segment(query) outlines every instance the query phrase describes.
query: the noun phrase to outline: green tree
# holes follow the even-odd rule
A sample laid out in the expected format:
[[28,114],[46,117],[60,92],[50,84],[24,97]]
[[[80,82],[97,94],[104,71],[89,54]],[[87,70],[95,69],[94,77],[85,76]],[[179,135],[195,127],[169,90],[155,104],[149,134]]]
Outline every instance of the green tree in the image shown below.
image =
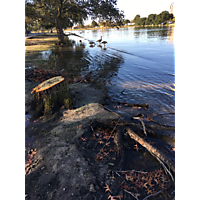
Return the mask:
[[157,15],[155,14],[151,14],[147,16],[149,17],[147,18],[145,23],[146,25],[150,25],[155,24],[155,20]]
[[97,22],[93,20],[91,24],[91,27],[95,27],[98,26]]
[[142,18],[137,18],[135,22],[135,25],[139,26],[144,25],[145,25],[146,19],[148,18],[144,17]]
[[164,11],[160,13],[161,20],[164,22],[168,20],[169,20],[169,16],[170,16],[168,11]]
[[107,20],[114,21],[117,16],[118,19],[120,12],[116,7],[117,1],[115,0],[72,0],[74,1],[68,0],[33,0],[31,1],[25,1],[25,15],[29,17],[48,20],[50,22],[56,27],[58,38],[60,42],[64,43],[64,37],[63,28],[67,27],[71,27],[72,25],[77,23],[82,24],[84,20],[88,19],[89,15],[93,19],[98,18],[101,20]]
[[137,19],[141,17],[140,16],[138,13],[133,20],[131,21],[136,22]]
[[123,24],[126,24],[130,23],[130,20],[126,19],[123,21]]

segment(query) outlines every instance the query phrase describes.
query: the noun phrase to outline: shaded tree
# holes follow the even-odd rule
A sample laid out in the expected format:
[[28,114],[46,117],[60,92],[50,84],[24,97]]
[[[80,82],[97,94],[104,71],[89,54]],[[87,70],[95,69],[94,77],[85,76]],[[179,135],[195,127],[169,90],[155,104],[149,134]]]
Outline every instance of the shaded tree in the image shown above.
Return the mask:
[[136,22],[137,19],[141,17],[140,16],[138,13],[133,20],[131,21]]
[[141,25],[145,25],[146,19],[148,18],[144,17],[142,18],[137,18],[135,22],[135,24],[141,26]]
[[98,26],[97,22],[93,20],[91,24],[92,27],[94,27]]
[[130,23],[130,20],[126,19],[123,21],[123,24],[126,24]]
[[147,18],[145,23],[146,25],[150,25],[155,23],[155,20],[157,15],[155,14],[151,14],[147,16],[149,17]]
[[26,16],[47,20],[55,26],[56,28],[59,41],[60,42],[64,43],[64,37],[63,28],[70,27],[74,24],[83,24],[83,21],[87,19],[90,15],[93,19],[98,18],[101,20],[108,20],[112,21],[117,20],[114,18],[123,17],[123,15],[120,15],[120,11],[116,7],[117,1],[115,0],[73,0],[74,1],[68,0],[34,0],[30,1],[25,1],[25,12]]

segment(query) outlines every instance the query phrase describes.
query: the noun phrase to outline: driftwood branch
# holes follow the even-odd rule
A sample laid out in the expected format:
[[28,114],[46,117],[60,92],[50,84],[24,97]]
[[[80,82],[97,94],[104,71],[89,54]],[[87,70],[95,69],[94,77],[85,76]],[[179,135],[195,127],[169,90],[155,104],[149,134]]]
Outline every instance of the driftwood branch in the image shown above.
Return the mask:
[[[175,127],[173,126],[164,125],[152,124],[146,124],[146,128],[160,130],[175,131]],[[120,120],[123,122],[119,123],[119,125],[124,126],[132,126],[140,128],[141,126],[139,123],[129,122],[124,121]]]
[[133,117],[134,119],[138,119],[141,123],[143,127],[143,130],[146,137],[147,135],[144,122],[143,121],[140,117]]
[[143,200],[145,200],[152,196],[154,196],[159,194],[163,191],[159,191],[153,194],[151,194],[145,197]]
[[[152,155],[158,159],[158,161],[160,161],[166,164],[169,168],[170,169],[175,173],[175,163],[171,160],[169,159],[161,152],[155,147],[154,147],[148,143],[142,138],[139,136],[133,131],[129,128],[126,128],[127,132],[131,138],[132,139],[133,139],[139,143],[149,151]],[[170,174],[170,176],[173,177],[171,174],[171,172]],[[170,172],[170,171],[168,169],[168,172]]]

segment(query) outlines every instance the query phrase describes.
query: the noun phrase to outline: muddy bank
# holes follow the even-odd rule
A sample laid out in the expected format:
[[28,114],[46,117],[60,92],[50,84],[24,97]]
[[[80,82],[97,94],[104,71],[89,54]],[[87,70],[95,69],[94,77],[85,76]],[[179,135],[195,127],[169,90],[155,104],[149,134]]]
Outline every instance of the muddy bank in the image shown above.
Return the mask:
[[[166,174],[158,161],[143,147],[129,138],[123,125],[120,130],[122,132],[120,146],[118,143],[117,133],[120,129],[118,123],[123,121],[119,115],[101,105],[105,102],[106,96],[106,90],[100,90],[96,89],[89,84],[81,83],[69,84],[70,90],[75,100],[75,105],[74,109],[70,110],[61,109],[59,113],[47,119],[41,117],[30,121],[26,128],[26,135],[33,140],[32,145],[27,147],[26,151],[28,155],[26,170],[25,183],[26,199],[89,199],[134,199],[143,199],[151,194],[156,199],[174,199],[174,185]],[[148,135],[147,141],[152,144],[158,147],[168,156],[172,159],[174,158],[174,152],[169,145],[158,139],[153,131],[147,131]],[[26,113],[31,115],[30,105],[33,98],[30,93],[31,89],[37,85],[37,82],[26,82]],[[140,127],[135,126],[131,128],[136,131],[142,138],[144,134]]]

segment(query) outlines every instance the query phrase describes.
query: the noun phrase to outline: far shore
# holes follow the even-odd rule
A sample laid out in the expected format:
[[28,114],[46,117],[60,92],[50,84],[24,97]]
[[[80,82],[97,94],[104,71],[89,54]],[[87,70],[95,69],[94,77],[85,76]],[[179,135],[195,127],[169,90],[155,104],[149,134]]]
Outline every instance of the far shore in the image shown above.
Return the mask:
[[[89,28],[80,28],[76,29],[68,28],[63,30],[64,32],[67,31],[76,31],[91,30],[106,29],[116,29],[116,27],[119,27],[120,30],[120,28],[133,27],[137,27],[135,28],[144,27],[162,27],[171,26],[175,26],[175,22],[174,24],[170,24],[160,25],[162,24],[156,25],[144,25],[140,26],[130,25],[119,26],[111,27],[97,27],[91,28],[93,27]],[[47,33],[51,32],[46,30],[44,31],[31,31],[31,33]],[[53,33],[56,33],[56,31],[57,30],[53,29]]]

